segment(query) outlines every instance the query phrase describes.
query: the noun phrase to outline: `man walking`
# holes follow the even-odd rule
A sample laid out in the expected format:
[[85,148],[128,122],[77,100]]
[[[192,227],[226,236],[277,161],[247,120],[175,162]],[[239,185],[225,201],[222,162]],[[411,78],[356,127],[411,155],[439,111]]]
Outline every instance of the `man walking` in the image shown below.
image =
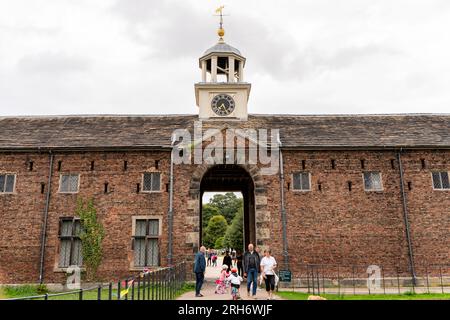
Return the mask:
[[195,257],[194,266],[194,272],[196,276],[196,297],[203,297],[203,296],[200,292],[204,279],[204,275],[206,267],[205,255],[206,249],[204,246],[200,246],[200,251],[196,253]]
[[258,253],[254,249],[253,244],[249,244],[247,253],[245,252],[243,261],[244,277],[247,277],[247,293],[250,298],[250,288],[252,285],[252,294],[253,298],[256,298],[257,284],[257,276],[260,269],[260,257]]

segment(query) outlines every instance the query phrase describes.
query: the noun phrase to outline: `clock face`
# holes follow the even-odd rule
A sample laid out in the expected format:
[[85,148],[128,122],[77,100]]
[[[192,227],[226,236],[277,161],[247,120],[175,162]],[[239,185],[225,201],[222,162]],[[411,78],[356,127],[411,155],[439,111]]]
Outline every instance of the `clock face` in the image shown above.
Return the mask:
[[235,107],[235,102],[233,98],[230,95],[226,94],[218,94],[213,98],[211,103],[211,107],[215,114],[216,114],[220,116],[226,116],[230,114],[234,111]]

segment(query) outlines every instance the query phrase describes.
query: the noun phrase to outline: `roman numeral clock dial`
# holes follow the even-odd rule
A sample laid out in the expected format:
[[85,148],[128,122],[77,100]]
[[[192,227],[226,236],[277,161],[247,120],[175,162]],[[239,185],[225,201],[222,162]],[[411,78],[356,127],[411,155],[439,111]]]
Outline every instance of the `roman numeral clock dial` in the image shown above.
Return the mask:
[[226,94],[218,94],[212,99],[211,103],[211,107],[214,113],[219,116],[227,116],[231,114],[234,111],[235,107],[235,102],[233,98],[230,95]]

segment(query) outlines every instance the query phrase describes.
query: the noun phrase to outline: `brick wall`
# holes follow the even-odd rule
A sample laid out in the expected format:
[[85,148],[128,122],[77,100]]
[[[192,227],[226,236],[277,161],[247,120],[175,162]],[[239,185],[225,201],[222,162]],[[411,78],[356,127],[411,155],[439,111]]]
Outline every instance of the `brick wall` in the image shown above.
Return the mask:
[[[296,265],[307,263],[379,265],[396,265],[408,269],[408,249],[406,240],[397,160],[392,168],[391,160],[396,158],[394,152],[387,151],[284,151],[285,191],[288,231],[289,256],[292,270],[296,271]],[[98,274],[106,280],[131,275],[130,265],[134,255],[131,249],[132,215],[163,216],[161,243],[161,263],[167,264],[167,228],[168,194],[165,187],[169,182],[170,153],[166,152],[81,152],[55,155],[48,223],[45,257],[45,282],[65,282],[65,274],[57,270],[59,244],[58,235],[59,217],[73,216],[77,197],[94,198],[100,220],[105,224],[104,258]],[[41,182],[47,188],[49,155],[37,154],[0,154],[0,172],[12,172],[18,174],[15,194],[0,196],[0,283],[38,282],[39,274],[39,252],[46,192],[41,193]],[[450,151],[410,151],[403,154],[403,164],[413,246],[416,264],[448,264],[450,253],[450,191],[436,191],[432,189],[430,169],[450,170]],[[174,216],[173,245],[175,262],[192,258],[193,248],[185,235],[196,231],[188,221],[191,177],[197,165],[176,165],[174,172]],[[277,260],[282,261],[282,229],[280,207],[279,175],[263,176],[263,183],[267,190],[267,205],[265,210],[270,214],[270,240],[263,243],[270,246]],[[161,193],[136,193],[137,184],[142,184],[142,172],[159,170],[162,176]],[[60,173],[81,173],[80,192],[75,195],[58,193]],[[302,160],[306,161],[304,169],[312,174],[311,183],[312,190],[308,192],[292,192],[291,172],[302,171]],[[364,170],[381,171],[384,189],[380,192],[364,192],[362,174]],[[29,160],[34,162],[33,171],[29,171]],[[336,169],[331,169],[331,159],[335,159]],[[109,193],[104,193],[104,183],[109,185]],[[426,168],[422,168],[420,159],[425,159]],[[352,181],[352,191],[348,190],[348,181]],[[126,172],[123,166],[125,160],[129,163]],[[361,168],[361,159],[365,160],[365,169]],[[159,168],[155,169],[155,160],[159,160]],[[61,160],[61,171],[56,170]],[[406,185],[410,181],[411,191]],[[94,160],[94,170],[90,169]]]

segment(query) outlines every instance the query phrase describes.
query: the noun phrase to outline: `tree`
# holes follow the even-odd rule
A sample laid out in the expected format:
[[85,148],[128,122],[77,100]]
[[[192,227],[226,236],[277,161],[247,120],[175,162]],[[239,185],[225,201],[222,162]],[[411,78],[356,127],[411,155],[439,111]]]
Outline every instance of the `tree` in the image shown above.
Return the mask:
[[209,248],[215,247],[215,243],[217,239],[224,236],[228,226],[226,219],[221,215],[212,216],[208,223],[207,227],[205,231],[205,235],[203,239],[203,245]]
[[103,255],[102,247],[102,243],[104,236],[104,229],[102,224],[98,221],[96,209],[92,199],[90,199],[85,203],[82,199],[78,199],[76,211],[76,215],[80,218],[81,228],[80,238],[82,242],[82,249],[83,263],[86,269],[86,278],[89,280],[95,280],[98,268],[101,263]]
[[221,215],[223,215],[227,221],[230,225],[234,217],[238,211],[239,207],[241,207],[243,203],[243,198],[238,198],[235,194],[231,192],[227,192],[226,194],[215,194],[210,200],[209,204],[219,209]]
[[202,237],[206,236],[205,235],[205,233],[208,223],[213,216],[221,215],[220,209],[210,204],[204,204],[202,210],[202,229],[203,233]]
[[223,243],[224,237],[220,237],[216,239],[214,247],[216,249],[222,249],[224,247]]
[[244,244],[243,243],[243,207],[241,206],[232,221],[231,225],[228,227],[224,237],[223,243],[224,247],[239,249],[243,249]]

